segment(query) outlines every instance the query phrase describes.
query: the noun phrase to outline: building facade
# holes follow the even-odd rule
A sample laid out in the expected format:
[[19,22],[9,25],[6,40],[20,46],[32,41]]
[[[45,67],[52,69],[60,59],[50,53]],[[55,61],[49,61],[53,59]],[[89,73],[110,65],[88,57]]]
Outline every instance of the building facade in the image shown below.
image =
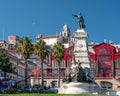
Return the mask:
[[[95,80],[101,88],[102,91],[103,89],[103,92],[111,90],[120,90],[120,45],[117,45],[113,43],[109,43],[103,42],[105,43],[92,43],[87,45],[87,43],[85,46],[88,46],[89,57],[90,67],[93,68]],[[57,41],[61,41],[65,48],[65,54],[64,58],[60,67],[61,67],[60,74],[61,82],[62,84],[62,79],[65,77],[66,73],[66,68],[70,67],[73,56],[74,48],[74,37],[70,37],[70,31],[69,27],[65,24],[62,29],[61,33],[50,36],[46,36],[38,35],[36,38],[36,42],[41,38],[45,41],[47,45],[48,45],[52,48]],[[16,74],[8,74],[6,75],[10,78],[14,78],[18,77],[24,79],[24,75],[25,67],[24,61],[17,56],[16,49],[19,38],[18,36],[14,36],[14,35],[8,37],[8,42],[2,41],[1,39],[0,43],[2,47],[6,49],[8,53],[7,53],[10,59],[10,60],[13,64],[13,66],[16,66]],[[58,78],[58,71],[57,73],[58,66],[57,62],[54,57],[50,53],[49,58],[46,58],[46,62],[44,64],[44,86],[57,86]],[[40,63],[37,59],[33,59],[35,60],[28,60],[28,73],[30,77],[30,79],[31,85],[38,84],[40,84],[41,77],[40,73],[40,69],[38,73],[36,72],[32,72],[32,70],[41,68]],[[81,36],[81,42],[87,40],[87,37],[83,38]],[[3,72],[0,71],[0,75],[1,77],[3,76]],[[80,47],[84,46],[80,44]]]
[[[15,35],[10,35],[12,36],[8,36],[8,42],[4,41],[5,40],[0,40],[0,46],[6,50],[6,53],[9,59],[12,64],[13,67],[15,67],[14,73],[7,73],[6,78],[13,79],[22,80],[22,81],[24,85],[25,73],[25,64],[23,58],[22,60],[22,56],[20,56],[17,52],[18,40],[19,42],[20,37],[19,37]],[[30,60],[28,60],[28,80],[30,83],[30,78],[29,78],[31,74],[31,70],[36,68],[37,66],[38,65]],[[4,77],[4,71],[3,73],[0,69],[0,79],[3,79]]]
[[102,44],[95,45],[93,48],[93,50],[89,50],[89,54],[91,63],[91,65],[94,70],[95,81],[98,83],[101,88],[101,90],[107,91],[114,90],[120,90],[120,50],[119,45],[110,44],[106,43],[100,43]]
[[20,37],[16,35],[10,35],[12,36],[8,36],[8,38],[9,50],[15,50],[17,48],[19,39],[20,39]]
[[[101,43],[96,43],[92,42],[91,44],[87,44],[88,47],[89,59],[90,66],[93,70],[94,75],[95,79],[95,80],[101,88],[102,92],[104,92],[112,90],[120,90],[120,54],[120,45],[116,45],[113,43],[105,43],[107,42]],[[74,45],[75,38],[73,37],[69,37],[70,31],[69,33],[69,29],[67,25],[64,25],[61,34],[52,36],[44,36],[42,37],[48,45],[52,46],[51,47],[58,41],[62,42],[65,48],[65,55],[61,65],[61,82],[62,84],[62,80],[65,75],[66,71],[65,72],[66,68],[67,68],[71,66],[71,62],[73,57]],[[52,84],[55,86],[57,86],[57,79],[58,75],[57,68],[58,68],[57,63],[53,56],[51,55],[50,55],[48,64],[49,65],[44,68],[44,81],[45,86]],[[32,84],[35,82],[35,77],[36,79],[38,78],[33,76],[31,80]],[[42,77],[38,76],[39,80]],[[82,36],[81,38],[81,42],[83,40]],[[36,84],[38,84],[38,81],[36,81]],[[84,39],[87,40],[87,37]],[[53,42],[53,38],[54,36],[54,40]],[[80,46],[82,46],[81,44]]]
[[[41,38],[45,41],[47,45],[49,45],[51,49],[52,49],[52,48],[57,41],[61,42],[64,46],[65,50],[65,55],[60,66],[61,67],[60,72],[61,83],[62,83],[62,79],[65,75],[65,72],[66,68],[71,66],[71,62],[73,54],[74,47],[73,43],[70,39],[70,31],[69,27],[65,24],[63,27],[61,32],[59,33],[61,34],[57,34],[50,36],[42,36],[41,34],[36,36],[36,42]],[[47,86],[57,86],[58,78],[57,80],[58,76],[58,66],[57,62],[54,57],[54,55],[53,57],[50,53],[49,58],[47,58],[47,64],[44,64],[44,85]],[[38,74],[37,76],[35,72],[34,74],[36,75],[32,75],[31,78],[31,82],[32,86],[34,84],[40,84],[40,78],[41,78]],[[46,65],[48,66],[45,66]]]

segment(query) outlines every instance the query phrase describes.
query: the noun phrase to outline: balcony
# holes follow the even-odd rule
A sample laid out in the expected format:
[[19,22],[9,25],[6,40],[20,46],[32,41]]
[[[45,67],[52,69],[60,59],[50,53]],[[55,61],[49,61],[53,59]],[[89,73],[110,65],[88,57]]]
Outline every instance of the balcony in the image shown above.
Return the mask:
[[[54,78],[58,78],[58,74],[43,74],[44,78],[49,78],[50,79]],[[29,78],[41,78],[41,75],[33,74],[29,76],[31,77]],[[65,76],[65,74],[60,74],[60,78],[64,78]]]

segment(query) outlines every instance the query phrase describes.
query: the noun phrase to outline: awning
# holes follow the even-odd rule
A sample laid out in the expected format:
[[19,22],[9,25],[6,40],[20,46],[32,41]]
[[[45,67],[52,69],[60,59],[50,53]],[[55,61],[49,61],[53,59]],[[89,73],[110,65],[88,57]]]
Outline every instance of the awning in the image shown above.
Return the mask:
[[31,72],[39,74],[42,72],[38,69],[33,69]]

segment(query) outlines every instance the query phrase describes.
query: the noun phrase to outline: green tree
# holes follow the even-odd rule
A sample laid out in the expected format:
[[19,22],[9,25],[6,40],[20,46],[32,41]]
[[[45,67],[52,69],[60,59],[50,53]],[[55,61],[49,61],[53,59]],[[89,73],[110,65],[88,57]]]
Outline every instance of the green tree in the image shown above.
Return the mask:
[[25,36],[24,36],[19,40],[18,45],[18,46],[17,50],[19,54],[21,54],[25,62],[25,83],[26,87],[28,83],[28,62],[27,61],[31,54],[32,54],[33,50],[33,46],[31,42],[31,39],[29,37]]
[[6,78],[7,73],[11,73],[14,72],[15,67],[13,67],[11,62],[10,62],[5,50],[4,49],[0,47],[0,68],[4,73],[4,78]]
[[43,88],[43,79],[44,81],[43,74],[43,66],[44,60],[45,60],[48,55],[49,57],[49,46],[47,46],[45,41],[42,39],[39,40],[39,41],[35,43],[34,48],[34,52],[39,60],[41,64],[41,85]]
[[58,63],[58,87],[60,87],[60,65],[62,60],[63,60],[65,52],[65,49],[61,42],[57,41],[53,47],[53,51],[52,54],[57,61]]

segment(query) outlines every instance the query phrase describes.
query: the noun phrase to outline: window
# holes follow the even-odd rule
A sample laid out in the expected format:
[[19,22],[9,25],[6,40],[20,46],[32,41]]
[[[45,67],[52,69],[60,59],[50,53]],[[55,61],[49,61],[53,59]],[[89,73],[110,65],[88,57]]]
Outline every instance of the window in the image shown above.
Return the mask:
[[53,68],[54,67],[58,67],[58,63],[57,60],[53,60],[52,63]]
[[102,48],[98,53],[98,63],[97,64],[98,68],[98,72],[99,76],[106,77],[111,76],[111,66],[112,64],[110,51],[108,49],[104,48]]
[[53,75],[57,75],[58,74],[58,70],[59,69],[56,68],[52,69],[52,73]]
[[52,81],[51,83],[51,87],[57,87],[57,81]]
[[107,55],[109,56],[105,56],[101,55],[103,56],[98,56],[98,60],[100,61],[109,60],[107,61],[111,60],[111,56]]
[[110,51],[108,49],[104,48],[102,48],[99,52],[98,54],[100,55],[105,54],[110,54]]
[[43,81],[43,86],[46,87],[47,86],[47,82],[45,81]]
[[64,36],[66,36],[66,33],[64,33]]
[[104,81],[101,82],[101,87],[104,88],[108,89],[112,89],[112,83]]
[[115,61],[115,68],[120,68],[120,58],[117,58]]

